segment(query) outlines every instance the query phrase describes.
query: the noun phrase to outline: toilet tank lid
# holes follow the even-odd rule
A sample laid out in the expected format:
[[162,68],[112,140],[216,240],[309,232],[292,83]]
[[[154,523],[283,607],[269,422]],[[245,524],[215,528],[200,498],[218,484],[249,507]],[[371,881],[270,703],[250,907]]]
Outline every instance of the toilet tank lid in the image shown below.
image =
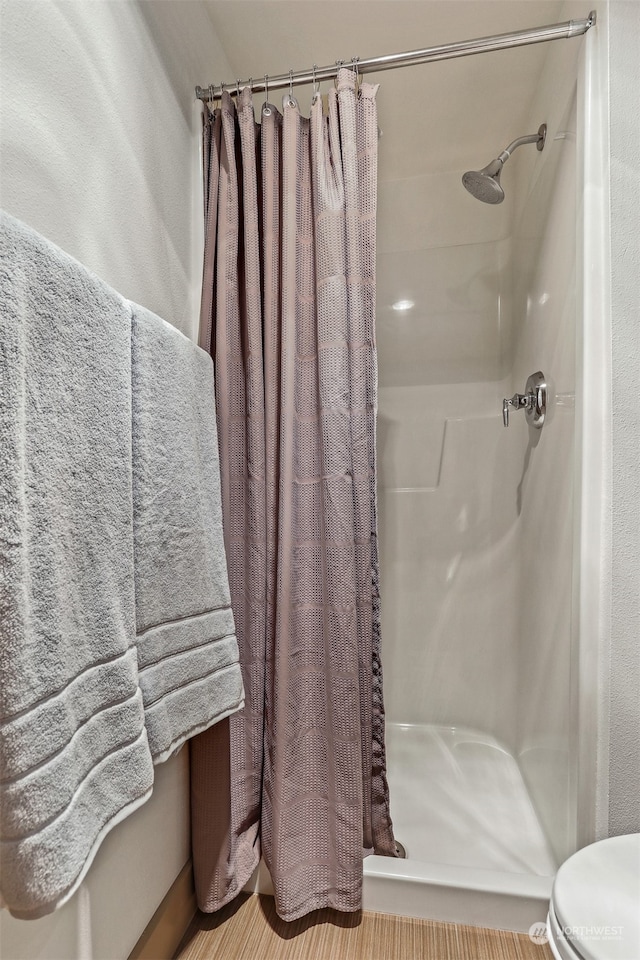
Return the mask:
[[572,856],[560,867],[553,886],[551,902],[558,924],[580,956],[587,960],[627,960],[640,957],[640,834],[632,834],[599,841],[580,850]]

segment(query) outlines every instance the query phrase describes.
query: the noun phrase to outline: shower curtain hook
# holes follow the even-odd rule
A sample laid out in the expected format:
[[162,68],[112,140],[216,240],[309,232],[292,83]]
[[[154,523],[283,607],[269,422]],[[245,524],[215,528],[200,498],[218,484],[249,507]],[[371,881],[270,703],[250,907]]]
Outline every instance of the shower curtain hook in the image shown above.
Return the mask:
[[295,100],[293,96],[293,71],[291,68],[289,71],[289,106],[295,106]]
[[215,84],[210,84],[208,88],[208,100],[207,104],[208,110],[208,122],[212,122],[213,118],[213,114],[215,110]]
[[240,96],[240,81],[238,77],[236,80],[236,96],[238,100]]
[[215,104],[215,84],[209,84],[207,93],[206,112],[205,123],[210,125],[214,122]]
[[359,58],[360,57],[356,56],[352,58],[352,67],[355,74],[355,78],[356,88],[357,89],[359,85],[359,71],[358,66]]
[[315,103],[319,95],[320,91],[320,86],[317,80],[316,71],[318,66],[314,63],[312,67],[313,85],[313,90],[312,103]]
[[262,113],[266,116],[270,116],[272,111],[271,110],[268,103],[269,85],[269,79],[268,74],[264,74],[265,100],[262,107]]

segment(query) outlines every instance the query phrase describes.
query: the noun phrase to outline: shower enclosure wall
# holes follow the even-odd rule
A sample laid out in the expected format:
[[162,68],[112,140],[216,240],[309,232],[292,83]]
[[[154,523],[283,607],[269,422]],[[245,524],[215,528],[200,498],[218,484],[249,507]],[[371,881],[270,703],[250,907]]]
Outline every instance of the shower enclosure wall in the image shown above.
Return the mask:
[[[576,344],[581,328],[582,237],[577,203],[586,137],[600,136],[582,91],[591,38],[577,44],[550,44],[541,80],[532,97],[527,129],[504,131],[507,138],[549,124],[545,150],[521,149],[504,171],[505,204],[491,208],[468,195],[460,183],[461,171],[380,183],[379,286],[378,323],[379,373],[379,521],[389,782],[396,839],[406,848],[406,860],[366,859],[364,908],[523,930],[544,919],[554,871],[578,844],[577,664],[578,660],[576,523],[581,480],[576,469]],[[549,385],[550,403],[542,432],[528,428],[523,413],[512,412],[508,430],[502,423],[502,399],[523,391],[528,375],[542,369]],[[469,142],[469,166],[486,162]],[[394,230],[394,210],[403,210],[403,230]]]

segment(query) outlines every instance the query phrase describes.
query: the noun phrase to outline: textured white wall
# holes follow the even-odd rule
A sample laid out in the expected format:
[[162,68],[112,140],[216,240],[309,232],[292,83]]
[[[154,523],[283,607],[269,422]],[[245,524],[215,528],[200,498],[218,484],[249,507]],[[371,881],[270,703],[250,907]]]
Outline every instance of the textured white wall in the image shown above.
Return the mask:
[[[127,297],[142,303],[192,336],[196,331],[200,241],[194,198],[197,194],[197,116],[193,109],[193,85],[230,72],[202,4],[6,0],[2,3],[1,60],[2,106],[1,205],[66,250]],[[107,836],[79,893],[56,913],[37,921],[18,921],[2,913],[0,954],[7,960],[89,960],[126,958],[188,856],[188,755],[186,750],[157,769],[153,798]]]
[[141,303],[193,336],[197,317],[199,237],[194,231],[194,198],[199,190],[193,88],[204,77],[228,68],[203,7],[197,3],[138,3],[131,0],[84,2],[80,0],[2,0],[2,173],[0,198],[1,206],[61,246],[128,298]]
[[612,549],[612,613],[609,708],[609,831],[611,835],[640,831],[640,660],[640,406],[635,400],[640,379],[640,232],[640,58],[637,53],[640,34],[640,4],[617,0],[610,5],[610,188],[611,242],[611,302],[613,353],[612,409],[613,419]]

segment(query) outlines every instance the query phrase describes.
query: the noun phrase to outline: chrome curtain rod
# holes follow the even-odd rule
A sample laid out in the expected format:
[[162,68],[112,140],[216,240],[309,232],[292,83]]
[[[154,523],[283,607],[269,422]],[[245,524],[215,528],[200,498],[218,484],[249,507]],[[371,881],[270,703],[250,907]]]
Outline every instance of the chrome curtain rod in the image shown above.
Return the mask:
[[341,67],[350,67],[362,74],[448,59],[560,39],[568,39],[585,34],[596,23],[596,12],[592,10],[587,18],[563,22],[531,29],[453,43],[402,53],[364,59],[339,60],[333,65],[273,76],[267,75],[257,81],[252,78],[206,87],[196,86],[196,98],[205,101],[220,99],[223,89],[233,94],[248,86],[253,93],[319,82],[335,78]]

